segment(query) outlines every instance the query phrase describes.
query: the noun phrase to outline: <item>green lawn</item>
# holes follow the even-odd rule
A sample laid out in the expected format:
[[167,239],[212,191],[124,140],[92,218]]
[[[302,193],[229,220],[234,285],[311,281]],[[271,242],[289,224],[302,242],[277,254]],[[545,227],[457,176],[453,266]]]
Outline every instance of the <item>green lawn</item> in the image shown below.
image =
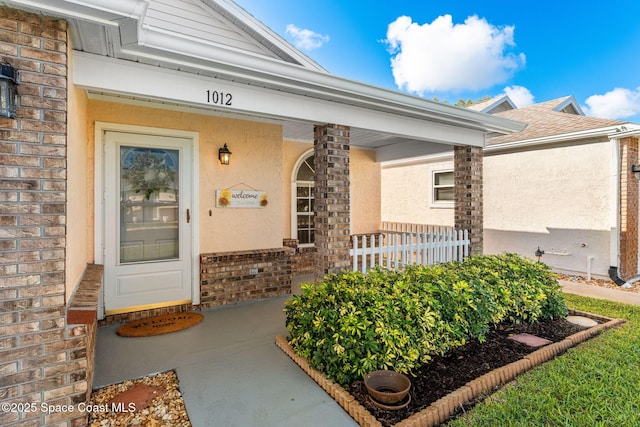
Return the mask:
[[571,349],[561,356],[518,377],[517,381],[497,392],[463,416],[448,423],[447,427],[570,426],[599,427],[640,426],[640,307],[565,294],[568,307],[610,317],[622,318],[628,321],[622,326],[609,330]]

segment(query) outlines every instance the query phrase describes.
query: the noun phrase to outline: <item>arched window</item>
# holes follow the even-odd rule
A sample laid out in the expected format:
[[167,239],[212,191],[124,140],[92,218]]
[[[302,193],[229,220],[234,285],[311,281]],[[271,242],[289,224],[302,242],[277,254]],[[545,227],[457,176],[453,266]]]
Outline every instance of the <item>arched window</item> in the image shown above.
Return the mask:
[[299,162],[294,176],[293,203],[294,216],[292,219],[292,225],[293,237],[298,239],[300,246],[304,245],[308,246],[314,244],[314,225],[313,221],[314,211],[314,180],[315,176],[314,155],[306,153]]

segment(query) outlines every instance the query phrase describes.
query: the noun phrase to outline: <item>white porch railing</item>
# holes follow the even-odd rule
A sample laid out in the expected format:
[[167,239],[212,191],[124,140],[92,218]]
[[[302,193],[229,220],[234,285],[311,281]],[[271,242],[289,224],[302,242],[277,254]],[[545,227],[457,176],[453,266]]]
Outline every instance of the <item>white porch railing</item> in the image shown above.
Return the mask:
[[353,245],[351,252],[353,270],[365,273],[368,269],[378,265],[397,271],[408,265],[416,264],[425,265],[453,261],[460,261],[469,255],[470,242],[467,230],[455,230],[451,227],[447,227],[413,224],[386,223],[382,226],[388,226],[390,230],[386,229],[372,235],[352,235]]

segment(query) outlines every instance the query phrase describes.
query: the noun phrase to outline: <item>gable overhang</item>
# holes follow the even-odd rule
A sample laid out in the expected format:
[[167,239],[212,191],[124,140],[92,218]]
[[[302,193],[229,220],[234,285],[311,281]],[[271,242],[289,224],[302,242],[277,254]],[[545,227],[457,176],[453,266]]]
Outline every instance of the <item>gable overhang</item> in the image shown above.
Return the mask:
[[571,111],[574,111],[574,114],[582,116],[586,116],[584,112],[577,101],[574,96],[568,96],[565,100],[557,105],[553,110],[558,112],[562,112],[563,110],[568,109]]
[[242,28],[250,32],[261,39],[263,43],[273,49],[279,50],[283,54],[288,56],[294,61],[308,68],[323,72],[326,72],[323,67],[284,40],[280,36],[235,3],[235,2],[228,0],[203,0],[203,2],[213,8],[218,10],[231,19]]

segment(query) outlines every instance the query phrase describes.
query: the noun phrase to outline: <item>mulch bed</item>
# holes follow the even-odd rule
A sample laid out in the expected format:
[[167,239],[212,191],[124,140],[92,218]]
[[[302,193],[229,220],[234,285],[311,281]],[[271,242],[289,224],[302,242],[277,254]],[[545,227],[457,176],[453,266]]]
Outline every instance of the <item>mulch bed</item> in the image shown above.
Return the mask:
[[144,427],[191,427],[191,425],[179,387],[179,382],[175,371],[170,371],[134,380],[129,380],[102,388],[93,392],[87,407],[96,409],[89,412],[89,421],[88,426],[93,427],[137,426]]
[[585,328],[562,319],[553,321],[543,321],[532,324],[501,324],[487,334],[485,342],[472,341],[459,348],[454,349],[442,357],[436,356],[428,363],[415,372],[416,376],[409,376],[412,383],[410,394],[412,399],[405,409],[390,411],[381,409],[371,402],[363,382],[358,380],[346,389],[374,416],[385,426],[391,426],[424,409],[432,403],[476,378],[495,369],[520,359],[538,349],[507,338],[515,334],[526,333],[557,342]]
[[559,280],[563,280],[571,282],[579,283],[596,286],[619,290],[636,293],[640,293],[640,282],[629,283],[628,286],[624,287],[617,284],[611,280],[605,279],[600,279],[594,278],[588,279],[581,276],[561,274],[557,274]]

